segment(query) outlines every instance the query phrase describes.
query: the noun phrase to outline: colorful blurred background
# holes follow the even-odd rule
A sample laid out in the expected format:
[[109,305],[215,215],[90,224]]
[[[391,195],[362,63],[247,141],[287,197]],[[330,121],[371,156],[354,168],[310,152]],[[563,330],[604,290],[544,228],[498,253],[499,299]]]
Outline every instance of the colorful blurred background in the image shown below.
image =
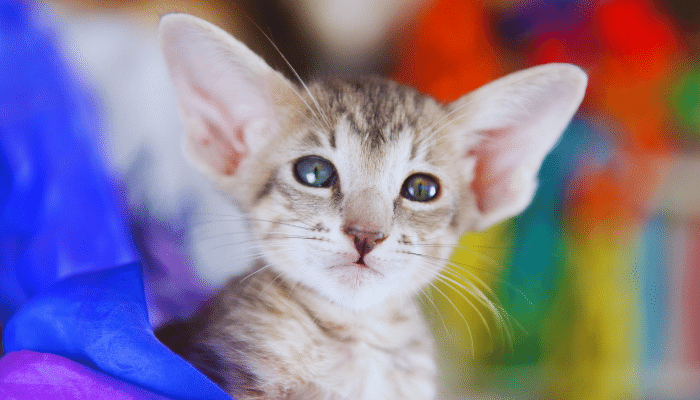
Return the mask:
[[[116,248],[105,251],[104,235],[83,229],[80,247],[60,246],[77,233],[49,229],[35,242],[23,216],[11,212],[22,199],[17,188],[22,169],[12,167],[23,132],[9,129],[19,115],[37,104],[0,92],[0,146],[6,179],[0,179],[1,235],[0,327],[32,297],[63,276],[142,258],[150,322],[156,326],[172,318],[188,315],[231,274],[240,271],[245,246],[227,246],[222,234],[239,228],[238,213],[189,170],[179,153],[177,110],[154,36],[158,18],[166,12],[185,11],[212,21],[239,37],[280,71],[293,75],[270,39],[304,79],[323,74],[373,73],[389,76],[446,102],[510,72],[549,61],[579,64],[589,75],[589,88],[580,111],[543,166],[537,196],[528,211],[483,233],[465,235],[453,257],[453,265],[421,300],[438,339],[442,398],[621,398],[700,399],[700,2],[684,0],[367,0],[54,1],[45,3],[1,0],[4,52],[12,42],[14,6],[22,4],[44,34],[22,45],[35,50],[52,43],[67,74],[88,100],[81,121],[89,120],[93,138],[88,140],[99,156],[92,164],[105,184],[97,201],[116,204],[111,229],[127,232]],[[59,265],[20,276],[16,270],[50,242],[57,249],[32,265]],[[43,199],[28,186],[23,189],[40,205]],[[465,294],[462,286],[483,291],[483,296]],[[0,64],[8,81],[13,65]],[[79,187],[84,178],[73,176],[72,184]],[[56,166],[68,162],[58,156]]]

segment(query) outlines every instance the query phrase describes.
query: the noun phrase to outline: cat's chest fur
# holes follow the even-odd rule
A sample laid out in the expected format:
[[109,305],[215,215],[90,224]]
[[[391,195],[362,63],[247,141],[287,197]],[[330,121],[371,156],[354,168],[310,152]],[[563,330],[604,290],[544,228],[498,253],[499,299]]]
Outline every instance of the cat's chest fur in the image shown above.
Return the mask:
[[415,305],[408,299],[393,302],[362,312],[350,311],[335,305],[308,288],[288,284],[274,272],[264,270],[248,277],[233,280],[199,318],[204,328],[195,335],[193,347],[186,349],[184,357],[195,360],[203,355],[208,365],[219,365],[218,371],[209,371],[211,377],[239,399],[267,398],[322,399],[434,399],[435,366],[433,360],[432,339]]

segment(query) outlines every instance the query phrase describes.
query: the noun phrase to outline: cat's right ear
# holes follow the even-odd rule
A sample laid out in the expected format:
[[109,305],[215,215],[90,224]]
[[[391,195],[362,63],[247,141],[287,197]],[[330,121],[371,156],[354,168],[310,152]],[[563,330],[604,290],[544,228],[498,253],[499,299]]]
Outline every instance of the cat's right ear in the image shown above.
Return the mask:
[[160,44],[177,94],[181,116],[186,132],[183,144],[185,153],[195,166],[214,180],[235,176],[248,158],[280,133],[282,110],[295,96],[292,84],[280,74],[272,69],[257,55],[240,42],[218,27],[194,16],[183,14],[170,14],[162,17],[159,27]]

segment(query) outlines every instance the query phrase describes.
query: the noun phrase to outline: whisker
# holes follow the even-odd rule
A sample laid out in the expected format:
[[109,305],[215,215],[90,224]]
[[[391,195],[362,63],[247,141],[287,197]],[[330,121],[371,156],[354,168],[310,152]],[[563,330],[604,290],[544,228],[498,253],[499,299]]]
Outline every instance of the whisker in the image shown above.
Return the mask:
[[[247,243],[256,243],[263,242],[266,240],[265,238],[261,239],[253,238],[237,242],[230,243],[226,243],[221,245],[210,248],[209,251],[216,250],[225,247],[235,246]],[[284,236],[280,235],[279,237],[275,237],[274,239],[315,239],[313,238],[304,236],[288,235]]]
[[284,274],[280,273],[271,281],[259,292],[258,296],[258,300],[259,300],[262,294],[278,279]]
[[[466,289],[465,287],[461,286],[453,280],[447,277],[439,275],[435,278],[452,288],[459,296],[471,306],[473,310],[477,313],[485,327],[490,337],[492,335],[490,327],[485,317],[472,301],[462,292],[456,289],[461,288]],[[473,295],[475,293],[469,293]]]
[[[432,146],[437,139],[436,136],[446,127],[450,125],[454,121],[449,118],[450,117],[457,112],[472,104],[472,101],[468,101],[455,108],[450,111],[437,120],[427,128],[422,131],[418,136],[427,136],[421,141],[426,143],[426,146]],[[437,129],[435,128],[440,124],[442,124]]]
[[[474,295],[481,303],[490,308],[493,303],[493,301],[484,294],[482,290],[478,288],[475,284],[464,277],[464,276],[449,268],[445,268],[439,274],[448,273],[451,275],[453,280],[462,279],[464,284],[457,283],[461,287]],[[490,288],[491,287],[486,286],[485,288],[489,293],[492,297],[496,298],[496,296]],[[469,285],[468,287],[465,285]]]
[[295,218],[288,215],[278,210],[263,206],[258,204],[256,207],[270,211],[275,213],[286,218],[290,221],[298,222],[306,226],[311,229],[315,228],[310,224],[307,223],[303,220],[299,218]]
[[469,252],[477,257],[481,260],[487,262],[490,266],[498,268],[502,267],[501,266],[496,260],[482,253],[472,249],[467,246],[458,246],[457,248],[466,252]]
[[250,273],[240,280],[240,282],[242,282],[256,274],[272,266],[272,264],[267,264],[262,267],[257,269],[256,269]]
[[[526,330],[519,321],[507,312],[503,306],[497,300],[493,300],[486,296],[482,290],[477,287],[470,281],[452,269],[453,267],[450,262],[433,257],[429,257],[429,264],[442,269],[440,273],[436,275],[436,279],[443,282],[457,292],[479,315],[491,335],[490,328],[485,318],[472,301],[465,297],[465,294],[456,289],[461,289],[472,296],[481,304],[490,310],[497,324],[505,335],[504,339],[511,350],[513,346],[513,340],[510,325],[511,320],[523,333],[528,334]],[[494,299],[497,297],[491,288],[469,271],[463,270],[474,279],[477,280]],[[444,274],[449,274],[454,277],[452,279]],[[425,256],[416,253],[414,255]],[[445,261],[448,265],[444,266]],[[459,283],[456,279],[460,279]]]
[[247,215],[236,216],[232,215],[209,213],[195,213],[197,214],[218,217],[225,217],[222,219],[199,221],[196,222],[197,225],[205,225],[213,223],[231,221],[245,221],[250,222],[254,221],[265,222],[276,224],[285,225],[302,229],[313,230],[313,226],[300,219],[291,217],[279,211],[257,205],[259,207],[278,214],[286,218],[290,221],[297,222],[305,226],[296,225],[290,222],[286,222],[252,217]]
[[510,248],[509,246],[496,246],[478,245],[470,245],[470,247],[481,248],[487,249],[502,250],[506,250]]
[[[453,288],[464,297],[462,293],[456,289],[462,289],[473,296],[481,304],[489,309],[496,320],[496,324],[505,335],[507,344],[512,349],[513,345],[512,332],[511,334],[510,319],[515,322],[517,326],[527,334],[527,331],[523,329],[522,325],[518,322],[516,318],[512,317],[497,300],[492,300],[485,296],[484,293],[470,282],[466,280],[464,282],[469,284],[470,288],[452,279],[442,276],[444,278],[448,278]],[[481,314],[472,302],[465,298],[475,310],[482,317],[482,321],[486,323]],[[509,321],[503,317],[504,313],[509,319]],[[455,274],[456,277],[462,277],[457,274]],[[490,334],[490,330],[487,326],[487,329]],[[445,272],[451,272],[446,270]]]
[[[479,301],[486,306],[491,309],[494,314],[499,320],[500,323],[509,324],[509,322],[503,318],[503,313],[506,316],[516,324],[516,326],[526,334],[528,334],[527,330],[522,326],[518,320],[511,315],[507,311],[498,301],[494,301],[485,296],[479,289],[472,285],[472,288],[480,293],[476,297],[478,300],[481,296],[482,301]],[[491,289],[487,287],[487,289],[494,297],[496,297]],[[453,274],[457,274],[454,276],[461,276],[453,271]],[[465,291],[469,288],[464,287]],[[449,269],[444,270],[449,272]],[[492,308],[495,307],[496,309]]]
[[291,294],[294,289],[299,285],[299,281],[295,281],[294,283],[289,290],[286,297],[288,298],[286,299],[291,301]]
[[[494,302],[485,295],[482,290],[477,287],[463,276],[447,268],[443,268],[436,276],[436,278],[442,281],[446,284],[451,283],[450,287],[454,285],[453,289],[461,288],[471,295],[483,305],[490,309],[495,316],[498,317],[498,311],[494,306]],[[463,298],[478,312],[472,302],[466,298]],[[494,297],[496,297],[488,286],[484,288],[489,291]],[[453,277],[452,278],[442,275],[449,272]],[[490,328],[482,316],[482,318],[488,330]],[[441,267],[439,264],[433,263],[434,266]],[[458,291],[459,294],[464,297],[463,293]],[[458,278],[460,282],[457,281]]]
[[435,285],[433,283],[429,283],[430,287],[436,290],[449,302],[464,322],[466,328],[469,335],[472,355],[472,359],[475,359],[474,338],[470,327],[466,319],[462,313],[459,309],[450,298]]
[[482,260],[486,261],[492,266],[497,267],[502,266],[495,260],[493,258],[471,248],[471,247],[490,248],[485,246],[470,246],[464,245],[460,243],[449,244],[437,243],[426,243],[424,244],[418,243],[414,246],[421,247],[439,247],[437,248],[451,247],[455,249],[471,253],[478,257]]
[[204,237],[200,237],[196,239],[199,242],[215,239],[226,236],[231,236],[238,235],[247,234],[251,233],[247,230],[242,230],[244,231],[230,232],[226,232]]
[[[312,119],[303,112],[303,110],[296,108],[298,107],[293,107],[292,105],[288,105],[288,109],[290,109],[297,113],[298,115],[302,117],[315,128],[319,131],[323,131],[323,129],[315,122],[318,122]],[[305,104],[308,110],[309,109],[313,114],[313,110],[311,109],[309,104],[302,98],[302,100]],[[301,97],[301,96],[297,91],[297,96]],[[313,115],[317,118],[319,117],[315,114]],[[296,91],[296,89],[292,87],[292,89]]]
[[321,117],[329,130],[331,128],[330,121],[322,110],[319,103],[308,88],[305,83],[292,65],[281,51],[268,34],[266,34],[256,23],[255,25],[275,49],[285,62],[311,99],[315,106],[318,112],[318,116],[298,91],[285,80],[284,81],[297,95],[305,104],[307,107],[317,118]]
[[246,257],[252,259],[253,259],[267,255],[275,254],[288,251],[288,250],[297,248],[299,246],[289,245],[282,243],[274,243],[269,245],[269,247],[273,247],[275,250],[257,248],[257,251],[244,255],[239,256],[240,259],[245,259],[241,257]]
[[[264,222],[279,225],[287,226],[299,229],[308,230],[314,230],[308,227],[296,225],[292,223],[271,220],[248,218],[242,219],[224,219],[216,220],[198,221],[196,228],[203,228],[209,225],[217,223],[234,222],[242,221],[246,221],[253,222],[251,221]],[[250,229],[245,229],[247,230],[241,232],[250,232]]]
[[[411,252],[405,252],[408,254],[418,256],[438,263],[437,266],[441,268],[444,268],[448,266],[452,266],[458,268],[467,274],[481,285],[488,290],[491,295],[495,296],[495,295],[488,285],[481,279],[473,273],[462,267],[458,267],[457,264],[449,260],[443,259],[436,257],[419,253]],[[483,272],[489,272],[484,270]],[[478,270],[478,268],[473,268]]]
[[434,308],[436,312],[436,313],[440,319],[445,330],[445,332],[446,336],[450,336],[452,335],[448,328],[446,323],[439,309],[432,299],[431,296],[428,295],[422,287],[420,290],[424,296],[430,303]]
[[281,253],[283,254],[294,248],[294,246],[289,246],[285,247],[278,248],[274,250],[263,250],[248,252],[244,254],[236,254],[236,261],[238,262],[247,263],[252,265],[252,261],[257,260],[265,260],[269,257]]
[[[527,296],[514,284],[497,272],[486,269],[460,263],[428,255],[412,252],[405,252],[408,254],[414,255],[441,262],[445,266],[451,266],[460,270],[467,274],[478,283],[489,290],[490,294],[494,295],[493,292],[485,282],[471,271],[469,269],[488,274],[495,277],[500,281],[523,297],[523,298],[532,308],[534,306]],[[499,266],[497,262],[495,266]]]
[[[490,274],[496,276],[501,283],[505,284],[508,288],[517,292],[521,296],[531,308],[534,308],[534,305],[523,291],[519,289],[516,285],[500,275],[501,274],[493,273]],[[450,260],[448,263],[450,267],[457,268],[462,271],[468,274],[473,278],[483,285],[487,286],[483,281],[466,268],[467,266],[463,264],[457,263]],[[479,270],[480,272],[489,273],[489,270],[483,270],[470,266],[468,268]]]
[[[199,242],[215,239],[227,236],[233,236],[237,235],[250,234],[251,232],[247,230],[242,231],[228,232],[224,232],[204,237],[199,237],[195,239]],[[274,234],[274,238],[296,238],[307,237],[300,235],[295,235],[285,232],[266,232],[266,237],[261,239],[251,238],[253,240],[263,241],[270,237]]]

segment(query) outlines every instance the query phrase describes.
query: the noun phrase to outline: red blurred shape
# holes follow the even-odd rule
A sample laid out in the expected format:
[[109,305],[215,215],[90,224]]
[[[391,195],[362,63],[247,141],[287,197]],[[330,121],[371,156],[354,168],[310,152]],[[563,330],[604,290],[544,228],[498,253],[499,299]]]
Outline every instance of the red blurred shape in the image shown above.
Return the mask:
[[555,62],[570,62],[569,56],[567,54],[567,46],[558,38],[548,38],[536,47],[533,57],[533,63],[538,65]]
[[654,76],[660,73],[665,69],[667,60],[679,52],[679,41],[670,22],[664,16],[654,9],[651,3],[641,0],[616,0],[601,3],[594,17],[599,37],[607,48],[615,55],[624,58],[629,66],[642,75],[648,77]]

